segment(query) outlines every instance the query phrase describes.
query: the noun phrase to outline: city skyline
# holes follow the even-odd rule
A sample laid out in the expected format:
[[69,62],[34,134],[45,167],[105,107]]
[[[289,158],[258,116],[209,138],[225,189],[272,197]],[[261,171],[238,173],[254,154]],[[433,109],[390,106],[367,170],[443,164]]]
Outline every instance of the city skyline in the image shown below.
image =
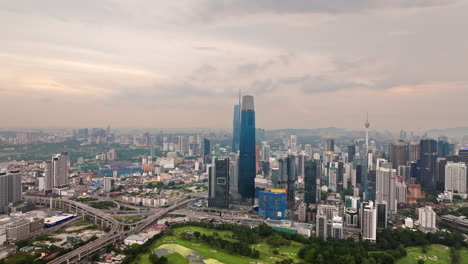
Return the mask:
[[278,1],[208,1],[148,2],[130,3],[123,1],[81,1],[77,5],[55,0],[40,4],[34,1],[8,1],[0,4],[0,23],[8,26],[0,29],[3,36],[0,55],[0,92],[5,101],[0,108],[3,127],[89,127],[110,123],[114,127],[133,127],[143,124],[142,119],[156,120],[159,126],[171,128],[202,127],[231,128],[232,105],[236,103],[238,89],[257,98],[257,126],[265,129],[339,127],[362,130],[366,112],[370,113],[371,129],[396,131],[402,128],[417,130],[468,126],[462,117],[468,113],[464,100],[468,95],[468,80],[464,72],[467,67],[466,38],[462,22],[468,9],[468,2],[446,0],[406,2],[399,0],[376,3],[360,0],[351,5],[339,0],[328,1],[328,5],[299,1],[285,5]]

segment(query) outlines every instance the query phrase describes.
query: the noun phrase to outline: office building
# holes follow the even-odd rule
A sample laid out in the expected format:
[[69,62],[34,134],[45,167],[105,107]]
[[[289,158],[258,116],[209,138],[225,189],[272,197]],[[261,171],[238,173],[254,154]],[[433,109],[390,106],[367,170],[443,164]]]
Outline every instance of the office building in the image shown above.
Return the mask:
[[406,142],[402,140],[398,140],[391,143],[391,153],[392,163],[393,169],[398,169],[398,166],[402,166],[407,164],[407,159],[408,161],[407,155],[408,151]]
[[384,201],[380,202],[376,202],[377,221],[377,228],[382,229],[386,228],[387,226],[388,217],[387,210],[387,203]]
[[317,202],[317,179],[318,175],[317,162],[313,161],[306,161],[305,163],[304,176],[304,187],[305,185],[304,194],[304,200],[307,205],[307,207],[311,204],[316,204]]
[[377,171],[376,178],[376,200],[381,201],[385,201],[388,206],[388,213],[391,217],[396,214],[397,207],[395,186],[396,182],[396,170],[383,167],[379,167]]
[[241,128],[240,145],[239,168],[239,183],[238,187],[239,193],[244,200],[249,199],[253,199],[255,195],[256,157],[255,151],[256,151],[255,119],[254,100],[253,96],[244,96],[243,99],[241,114]]
[[211,143],[209,139],[205,138],[203,138],[203,160],[204,164],[211,164]]
[[238,157],[236,154],[235,157],[236,158],[230,159],[230,172],[229,176],[230,190],[231,193],[238,193],[238,175],[239,171],[238,162]]
[[7,210],[8,205],[13,204],[21,200],[21,193],[22,189],[21,184],[21,176],[19,171],[12,171],[8,173],[4,172],[0,173],[0,213],[4,213],[8,211]]
[[291,155],[286,158],[287,162],[287,170],[288,174],[287,183],[287,194],[288,208],[290,209],[294,208],[295,202],[295,193],[297,176],[296,163],[296,159],[294,155]]
[[239,97],[239,104],[234,105],[233,124],[233,133],[232,148],[232,152],[237,153],[239,150],[240,143],[241,125],[241,109],[240,94]]
[[317,214],[316,219],[316,236],[322,239],[323,240],[327,240],[328,232],[327,228],[328,226],[327,216]]
[[436,173],[435,178],[436,186],[436,190],[441,191],[443,191],[445,187],[445,168],[447,164],[447,158],[437,158],[436,165]]
[[407,202],[407,185],[404,178],[399,176],[397,176],[395,187],[396,194],[395,195],[397,202],[397,204],[406,204]]
[[297,144],[297,136],[295,135],[291,135],[290,138],[290,153],[294,155],[296,155],[298,151]]
[[349,145],[348,146],[348,162],[351,163],[354,161],[354,158],[356,154],[356,146],[355,144],[351,144]]
[[264,192],[260,191],[258,194],[258,215],[264,218],[275,219],[280,220],[286,218],[286,211],[287,207],[286,194],[283,190],[273,190],[270,192]]
[[53,156],[51,161],[46,161],[44,168],[44,175],[45,179],[44,180],[45,190],[52,190],[52,188],[59,188],[68,185],[68,152],[62,152],[61,154],[57,154]]
[[411,142],[409,146],[409,161],[414,162],[416,163],[419,159],[420,161],[420,142]]
[[113,177],[104,177],[103,180],[103,188],[104,192],[112,192],[114,190],[115,186],[115,181]]
[[313,152],[312,145],[308,144],[306,144],[305,147],[305,152],[306,156],[311,157],[313,157]]
[[342,217],[338,216],[334,216],[332,220],[331,237],[335,239],[343,239],[343,221]]
[[372,201],[370,201],[362,204],[361,215],[361,225],[362,239],[364,240],[368,240],[374,242],[376,241],[377,225],[377,214],[376,209]]
[[437,142],[432,139],[426,139],[422,140],[421,139],[420,154],[421,159],[418,163],[419,167],[418,175],[418,179],[424,190],[434,190],[435,186],[435,174],[436,170],[437,150]]
[[208,204],[210,207],[229,208],[229,179],[230,165],[229,158],[215,158],[209,172],[209,193]]
[[327,138],[326,143],[326,151],[334,152],[335,150],[335,145],[334,138]]
[[423,231],[427,231],[431,232],[436,230],[436,217],[437,217],[435,212],[432,208],[431,206],[426,206],[422,208],[418,208],[419,222],[420,227]]
[[457,193],[466,193],[467,175],[467,167],[465,163],[463,162],[456,163],[452,162],[447,162],[446,166],[445,167],[445,190],[450,191]]

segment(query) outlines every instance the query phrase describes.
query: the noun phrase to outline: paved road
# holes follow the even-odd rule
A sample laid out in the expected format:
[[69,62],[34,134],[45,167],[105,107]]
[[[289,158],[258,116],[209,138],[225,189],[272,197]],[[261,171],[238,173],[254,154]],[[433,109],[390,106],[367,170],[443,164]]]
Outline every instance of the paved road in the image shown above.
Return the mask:
[[[82,260],[88,256],[101,250],[107,246],[122,240],[124,238],[129,235],[138,233],[147,228],[167,213],[177,208],[195,200],[196,199],[189,199],[185,196],[185,201],[181,201],[159,212],[158,212],[141,222],[134,228],[128,231],[121,231],[121,224],[114,219],[102,213],[101,211],[80,203],[80,206],[86,209],[86,211],[91,212],[103,218],[107,218],[111,219],[112,223],[111,231],[104,236],[72,251],[48,263],[52,264],[75,263]],[[74,202],[73,200],[68,202]]]

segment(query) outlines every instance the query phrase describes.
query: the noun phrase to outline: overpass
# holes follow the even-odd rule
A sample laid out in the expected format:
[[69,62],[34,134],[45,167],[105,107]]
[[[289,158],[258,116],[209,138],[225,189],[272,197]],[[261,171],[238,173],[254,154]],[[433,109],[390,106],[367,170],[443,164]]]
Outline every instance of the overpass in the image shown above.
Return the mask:
[[40,205],[44,205],[76,213],[76,214],[93,221],[97,225],[111,229],[106,235],[96,240],[90,242],[72,251],[49,262],[51,264],[61,264],[78,263],[105,249],[106,247],[120,242],[129,235],[138,233],[152,225],[157,220],[161,218],[169,212],[196,199],[186,196],[184,201],[179,201],[162,211],[158,212],[144,220],[131,226],[133,226],[129,231],[124,231],[124,226],[129,226],[120,223],[116,220],[99,210],[78,202],[65,199],[33,196],[25,196],[24,198],[32,201]]

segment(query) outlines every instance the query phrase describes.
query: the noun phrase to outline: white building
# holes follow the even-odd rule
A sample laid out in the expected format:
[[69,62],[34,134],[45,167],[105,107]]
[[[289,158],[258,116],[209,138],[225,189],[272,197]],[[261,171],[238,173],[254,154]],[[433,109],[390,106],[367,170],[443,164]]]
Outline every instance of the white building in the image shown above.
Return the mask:
[[383,167],[378,167],[376,174],[376,199],[379,201],[385,201],[388,206],[388,212],[390,216],[396,214],[397,210],[397,203],[395,186],[396,182],[396,170],[394,169]]
[[414,228],[414,222],[412,218],[408,217],[406,218],[405,219],[405,227],[409,228],[411,228],[409,229]]
[[397,203],[407,203],[407,186],[404,180],[405,179],[401,177],[397,177],[397,179],[395,185],[396,197]]
[[362,204],[361,215],[361,220],[362,218],[361,224],[362,238],[365,240],[373,241],[374,242],[376,241],[377,225],[377,214],[376,209],[372,201],[370,201],[370,202]]
[[128,246],[130,246],[134,244],[138,244],[141,245],[147,242],[149,237],[136,235],[132,235],[124,239],[124,244]]
[[467,172],[467,168],[465,163],[463,162],[456,163],[452,162],[447,162],[446,166],[445,167],[445,188],[447,191],[451,191],[461,193],[466,193]]
[[436,230],[436,214],[434,210],[433,210],[431,206],[426,206],[422,208],[418,208],[419,222],[420,228],[426,231],[432,231]]

